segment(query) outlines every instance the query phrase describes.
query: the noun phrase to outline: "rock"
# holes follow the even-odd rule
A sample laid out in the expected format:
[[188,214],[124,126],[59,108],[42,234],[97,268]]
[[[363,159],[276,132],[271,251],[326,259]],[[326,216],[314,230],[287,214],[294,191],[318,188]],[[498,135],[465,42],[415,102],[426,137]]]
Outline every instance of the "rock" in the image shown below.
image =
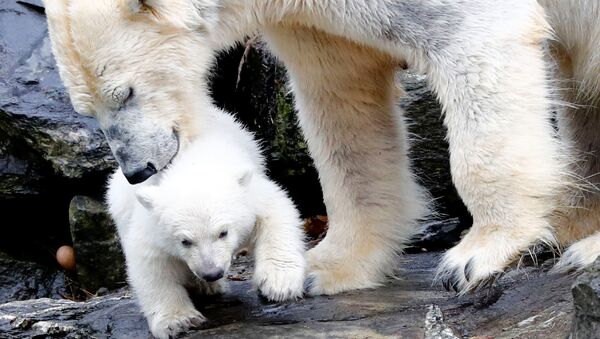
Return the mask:
[[0,333],[7,337],[15,338],[50,337],[77,338],[102,337],[119,338],[146,338],[150,337],[145,320],[129,293],[121,291],[108,296],[94,298],[86,302],[76,302],[68,300],[57,300],[45,298],[6,303],[0,306]]
[[17,260],[0,253],[0,303],[5,303],[10,301],[32,299],[48,297],[57,298],[62,298],[61,294],[64,294],[66,289],[66,279],[64,274],[57,270],[45,267],[35,263]]
[[113,288],[122,286],[126,283],[125,272],[125,261],[114,225],[103,204],[91,198],[82,196],[77,196],[72,199],[69,209],[69,217],[72,240],[75,252],[77,277],[83,288],[89,291],[95,291],[102,287]]
[[[308,297],[295,302],[269,303],[258,297],[251,283],[252,266],[246,256],[235,261],[229,275],[230,290],[223,296],[198,300],[198,307],[209,320],[201,329],[182,336],[188,338],[244,338],[283,337],[306,338],[320,337],[335,338],[472,338],[563,338],[568,334],[573,311],[572,300],[568,292],[574,277],[552,275],[543,267],[527,267],[515,270],[495,283],[495,287],[504,291],[491,301],[481,302],[488,294],[487,289],[460,298],[439,286],[431,284],[440,253],[407,254],[399,278],[377,289],[344,293],[334,296]],[[147,324],[129,293],[125,289],[83,302],[43,299],[13,302],[0,305],[0,332],[15,338],[28,338],[32,336],[48,336],[50,332],[66,338],[87,337],[123,338],[148,336]]]
[[[0,167],[5,169],[0,174],[13,179],[8,183],[25,176],[24,181],[13,183],[14,187],[4,185],[1,192],[5,194],[16,194],[20,192],[35,193],[43,189],[40,180],[47,177],[71,179],[79,179],[99,173],[105,173],[116,166],[106,142],[94,119],[78,115],[74,111],[58,75],[52,54],[44,15],[34,8],[14,1],[1,1],[0,6],[0,19],[10,24],[0,26],[0,60],[10,60],[0,64],[0,136],[0,143],[5,152]],[[34,178],[25,178],[32,174]]]
[[461,234],[465,227],[457,217],[445,220],[433,220],[425,222],[423,226],[425,231],[405,250],[411,253],[415,253],[424,250],[432,251],[441,250],[451,247],[461,238]]
[[[116,166],[108,146],[94,119],[78,115],[74,112],[60,79],[51,53],[45,18],[39,1],[14,1],[0,0],[0,212],[6,221],[5,233],[0,240],[0,249],[14,256],[50,263],[54,260],[53,255],[59,246],[70,243],[69,226],[66,212],[71,198],[77,194],[101,196],[107,173]],[[14,220],[18,220],[18,227],[8,227]]]
[[441,309],[436,305],[430,305],[427,313],[425,319],[425,339],[459,339],[453,332],[444,322],[443,315]]
[[592,266],[584,271],[577,279],[572,288],[573,297],[575,305],[575,312],[571,332],[569,338],[576,339],[600,338],[600,258],[598,258]]

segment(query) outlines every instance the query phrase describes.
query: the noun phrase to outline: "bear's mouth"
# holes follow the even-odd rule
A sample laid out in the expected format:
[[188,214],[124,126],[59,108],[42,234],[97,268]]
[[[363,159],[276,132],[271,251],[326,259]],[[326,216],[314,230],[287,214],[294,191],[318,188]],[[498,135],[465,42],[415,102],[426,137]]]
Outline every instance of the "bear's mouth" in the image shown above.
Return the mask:
[[178,155],[180,150],[180,139],[179,134],[176,128],[173,128],[173,135],[176,142],[176,148],[174,153],[170,160],[167,163],[161,170],[161,171],[166,170],[171,166],[175,159]]

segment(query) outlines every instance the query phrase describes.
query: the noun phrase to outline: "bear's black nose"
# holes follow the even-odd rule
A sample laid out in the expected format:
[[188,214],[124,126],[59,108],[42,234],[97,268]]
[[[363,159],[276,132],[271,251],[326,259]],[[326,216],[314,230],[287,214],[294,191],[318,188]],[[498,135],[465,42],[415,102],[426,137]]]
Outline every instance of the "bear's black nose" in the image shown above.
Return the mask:
[[224,270],[220,269],[217,269],[217,270],[203,274],[202,277],[205,281],[209,282],[213,282],[220,279],[224,276]]
[[143,182],[149,178],[153,175],[157,173],[157,171],[155,167],[152,163],[148,163],[146,167],[145,168],[141,168],[131,172],[125,173],[124,174],[129,183],[133,185]]

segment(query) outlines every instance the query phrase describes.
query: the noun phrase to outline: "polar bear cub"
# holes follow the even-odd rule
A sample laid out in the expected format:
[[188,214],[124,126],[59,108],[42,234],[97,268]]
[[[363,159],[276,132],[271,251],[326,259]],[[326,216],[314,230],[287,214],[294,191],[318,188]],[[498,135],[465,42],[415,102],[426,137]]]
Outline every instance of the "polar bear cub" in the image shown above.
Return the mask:
[[107,199],[109,210],[117,226],[120,239],[126,258],[129,282],[154,336],[165,339],[202,323],[205,318],[195,308],[187,292],[213,294],[221,292],[225,288],[224,276],[230,266],[233,255],[243,246],[254,252],[255,270],[253,279],[260,293],[270,300],[279,301],[298,298],[302,295],[305,272],[304,243],[299,214],[288,195],[266,176],[260,149],[253,137],[230,115],[213,108],[199,127],[200,133],[193,142],[187,146],[166,170],[145,183],[135,186],[130,185],[119,169],[109,180]]

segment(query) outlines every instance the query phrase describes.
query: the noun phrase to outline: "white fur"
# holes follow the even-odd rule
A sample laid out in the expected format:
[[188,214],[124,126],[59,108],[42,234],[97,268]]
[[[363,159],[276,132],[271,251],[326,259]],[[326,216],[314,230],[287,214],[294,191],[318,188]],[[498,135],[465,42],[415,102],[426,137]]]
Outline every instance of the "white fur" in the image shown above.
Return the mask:
[[[138,134],[143,135],[153,123],[163,127],[155,132],[163,137],[170,126],[176,126],[182,150],[195,138],[202,114],[195,111],[209,100],[196,98],[192,93],[205,93],[202,81],[214,49],[227,48],[252,33],[263,32],[268,44],[288,68],[301,124],[319,173],[331,222],[326,238],[308,254],[311,294],[330,293],[379,285],[397,266],[396,257],[410,238],[419,232],[418,222],[427,212],[426,195],[413,178],[406,154],[408,147],[401,113],[395,105],[393,74],[404,63],[426,74],[445,111],[453,181],[474,219],[474,226],[461,243],[444,255],[438,275],[458,290],[470,290],[500,271],[535,243],[563,243],[557,214],[564,215],[564,195],[573,182],[569,146],[557,138],[550,123],[551,111],[556,109],[552,75],[544,61],[543,48],[551,32],[542,8],[536,0],[393,0],[350,1],[346,0],[210,0],[96,1],[46,0],[51,36],[60,71],[76,108],[95,114],[103,126],[119,124],[128,131],[142,125]],[[123,117],[108,104],[113,100],[96,88],[116,89],[122,82],[138,88],[139,123]],[[144,165],[148,160],[163,164],[172,154],[139,154],[143,141],[127,150]],[[577,18],[568,17],[555,26],[579,23]],[[102,77],[88,71],[105,68]],[[574,6],[593,3],[575,0]],[[592,217],[591,228],[598,226]]]
[[[208,283],[200,279],[208,270],[221,269],[227,271],[233,255],[244,245],[254,250],[255,266],[254,282],[262,294],[270,300],[279,301],[298,298],[302,295],[305,269],[303,234],[298,213],[284,191],[266,177],[259,148],[253,138],[229,115],[209,106],[204,108],[204,121],[199,135],[166,170],[146,183],[135,186],[129,185],[121,171],[117,170],[110,180],[107,195],[109,210],[115,221],[126,257],[129,281],[153,334],[159,338],[166,338],[202,322],[205,318],[194,308],[185,288],[192,288],[201,293],[208,294],[220,293],[225,285],[224,279]],[[190,242],[190,246],[184,247],[183,240]],[[220,239],[220,234],[225,231],[227,235]]]

